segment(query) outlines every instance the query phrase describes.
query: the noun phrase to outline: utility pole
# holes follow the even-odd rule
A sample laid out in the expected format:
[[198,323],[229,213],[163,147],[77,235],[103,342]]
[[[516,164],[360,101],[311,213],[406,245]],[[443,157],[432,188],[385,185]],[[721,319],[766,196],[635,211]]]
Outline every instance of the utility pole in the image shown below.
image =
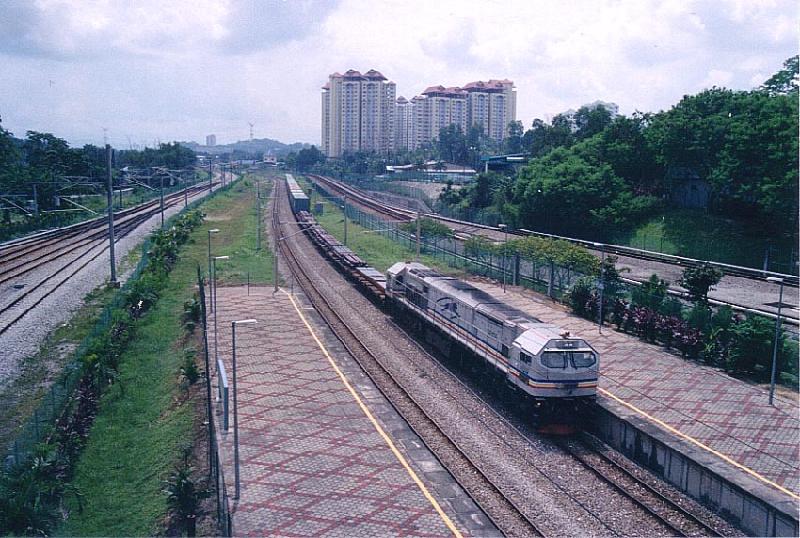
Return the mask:
[[110,145],[106,144],[107,187],[108,223],[109,248],[110,256],[110,284],[115,287],[118,286],[116,275],[115,260],[115,236],[113,214],[113,193],[112,170],[111,163],[112,157]]
[[416,260],[414,261],[420,262],[421,240],[421,226],[420,213],[418,210],[416,213]]
[[347,243],[347,236],[348,238],[347,229],[347,197],[348,196],[344,195],[343,199],[343,203],[344,225],[344,244],[346,247]]
[[212,164],[212,160],[210,156],[209,158],[209,166],[208,164],[209,170],[209,192],[213,192],[213,179]]
[[161,225],[162,230],[164,226],[164,207],[163,184],[163,177],[164,177],[163,173],[161,174],[160,175],[160,203]]

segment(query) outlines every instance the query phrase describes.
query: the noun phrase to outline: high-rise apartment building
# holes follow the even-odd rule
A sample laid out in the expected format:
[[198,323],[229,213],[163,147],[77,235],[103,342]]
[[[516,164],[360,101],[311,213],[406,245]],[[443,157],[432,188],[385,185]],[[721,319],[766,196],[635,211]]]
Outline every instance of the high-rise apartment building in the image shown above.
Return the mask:
[[470,126],[481,125],[485,135],[499,141],[503,140],[508,134],[508,124],[516,119],[516,93],[512,80],[492,80],[487,82],[481,81],[472,82],[462,87],[431,86],[410,101],[414,134],[408,140],[407,146],[398,140],[395,144],[396,149],[414,150],[424,144],[437,140],[441,128],[454,124],[460,127],[465,134]]
[[216,146],[216,136],[215,134],[211,134],[206,136],[206,146],[211,147]]
[[340,157],[344,152],[365,151],[385,152],[391,149],[394,123],[396,86],[379,72],[372,69],[363,74],[355,70],[349,70],[343,74],[335,73],[330,75],[328,83],[322,87],[322,149],[328,157]]
[[394,111],[394,131],[392,145],[392,150],[406,150],[413,145],[414,135],[415,131],[414,127],[413,104],[402,96],[397,98]]
[[499,141],[507,136],[509,123],[516,120],[516,91],[512,81],[506,79],[472,82],[462,87],[431,86],[410,100],[401,97],[395,100],[396,85],[374,69],[362,74],[355,70],[330,75],[328,82],[322,87],[322,122],[321,144],[323,152],[330,157],[340,157],[344,152],[367,151],[411,150],[437,140],[441,128],[456,124],[465,134],[471,125],[481,125],[485,135]]

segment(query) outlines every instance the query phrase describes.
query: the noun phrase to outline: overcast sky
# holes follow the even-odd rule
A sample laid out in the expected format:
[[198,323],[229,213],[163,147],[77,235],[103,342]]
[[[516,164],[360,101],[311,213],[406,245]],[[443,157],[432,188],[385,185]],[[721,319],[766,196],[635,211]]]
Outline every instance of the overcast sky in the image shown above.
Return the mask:
[[719,0],[703,2],[656,0],[598,1],[343,0],[339,1],[219,0],[0,0],[0,115],[3,127],[22,137],[26,130],[50,131],[74,144],[102,143],[106,127],[109,141],[118,148],[172,140],[203,141],[206,134],[217,133],[218,144],[248,138],[250,121],[256,138],[320,143],[320,88],[333,71],[378,69],[397,84],[398,94],[410,98],[432,84],[461,85],[476,79],[511,78],[518,89],[517,116],[528,128],[535,117],[547,119],[560,112],[599,99],[618,103],[621,113],[667,109],[683,96],[715,85],[738,89],[753,89],[781,67],[784,60],[798,52],[797,7],[795,0]]

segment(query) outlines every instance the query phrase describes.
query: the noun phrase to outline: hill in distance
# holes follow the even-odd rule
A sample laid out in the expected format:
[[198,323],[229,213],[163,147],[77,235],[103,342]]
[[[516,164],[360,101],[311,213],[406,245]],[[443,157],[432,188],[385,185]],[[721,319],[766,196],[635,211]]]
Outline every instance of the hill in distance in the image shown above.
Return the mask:
[[195,142],[180,142],[178,143],[192,150],[197,153],[202,153],[212,155],[218,155],[229,154],[235,152],[241,152],[260,156],[265,155],[284,156],[291,152],[297,152],[302,149],[311,147],[310,144],[297,142],[290,144],[285,144],[279,141],[267,138],[259,139],[240,141],[229,144],[220,144],[213,146],[207,146],[199,144]]

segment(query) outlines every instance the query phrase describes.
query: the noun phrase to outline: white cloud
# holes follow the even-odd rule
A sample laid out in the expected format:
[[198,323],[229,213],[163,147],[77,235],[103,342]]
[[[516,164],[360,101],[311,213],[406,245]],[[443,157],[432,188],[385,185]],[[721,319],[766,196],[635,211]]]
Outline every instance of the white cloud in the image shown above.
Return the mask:
[[398,84],[398,93],[410,97],[432,84],[458,85],[477,79],[510,77],[518,87],[518,118],[528,125],[534,117],[545,117],[596,99],[616,101],[623,111],[667,109],[684,95],[714,84],[748,90],[765,73],[773,73],[797,48],[796,7],[790,2],[640,0],[560,2],[556,1],[371,1],[189,0],[118,2],[107,0],[41,0],[35,3],[10,1],[14,24],[0,22],[0,57],[5,69],[0,82],[0,110],[5,126],[20,134],[26,129],[50,130],[73,139],[99,139],[103,125],[121,139],[198,139],[214,131],[222,141],[247,137],[247,121],[256,123],[256,136],[316,142],[319,138],[319,88],[332,71],[376,68]]

